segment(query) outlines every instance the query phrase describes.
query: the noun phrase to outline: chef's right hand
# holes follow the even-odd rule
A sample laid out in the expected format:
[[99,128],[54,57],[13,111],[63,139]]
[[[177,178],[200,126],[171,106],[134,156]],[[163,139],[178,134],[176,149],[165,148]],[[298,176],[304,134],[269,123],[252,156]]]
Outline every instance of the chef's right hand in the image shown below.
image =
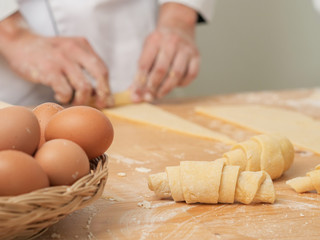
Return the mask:
[[[13,70],[26,80],[34,83],[38,83],[49,86],[53,89],[57,101],[63,104],[71,103],[74,105],[84,105],[89,104],[93,93],[95,93],[95,103],[90,103],[99,108],[108,107],[114,105],[109,86],[108,77],[108,69],[100,58],[94,51],[86,39],[73,37],[68,38],[62,37],[44,37],[33,33],[26,27],[22,17],[19,13],[16,13],[0,22],[0,52],[8,62]],[[96,82],[96,87],[94,88],[84,72],[88,72]]]

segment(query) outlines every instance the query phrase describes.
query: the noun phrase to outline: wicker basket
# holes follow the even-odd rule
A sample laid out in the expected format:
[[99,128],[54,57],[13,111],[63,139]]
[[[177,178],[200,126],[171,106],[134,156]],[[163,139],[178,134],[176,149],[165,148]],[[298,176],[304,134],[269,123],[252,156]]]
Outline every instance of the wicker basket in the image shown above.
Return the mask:
[[108,174],[107,162],[107,155],[103,155],[90,161],[91,172],[77,181],[71,186],[58,186],[41,189],[25,194],[13,197],[0,197],[0,239],[28,239],[41,235],[47,228],[60,220],[70,213],[73,212],[90,204],[101,196],[106,183]]

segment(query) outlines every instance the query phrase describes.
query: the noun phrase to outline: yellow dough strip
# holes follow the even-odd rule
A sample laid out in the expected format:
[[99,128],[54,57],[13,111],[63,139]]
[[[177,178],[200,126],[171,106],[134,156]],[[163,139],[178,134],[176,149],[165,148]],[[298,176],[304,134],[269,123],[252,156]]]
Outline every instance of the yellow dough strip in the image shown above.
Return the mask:
[[297,177],[286,181],[286,185],[287,184],[297,192],[299,193],[311,191],[315,190],[315,188],[312,183],[311,178],[308,176],[304,176],[306,177]]
[[178,116],[163,110],[156,106],[146,103],[142,103],[138,104],[134,104],[122,106],[116,108],[108,109],[104,109],[103,111],[106,115],[113,116],[142,124],[146,124],[154,126],[176,132],[215,141],[220,141],[226,144],[234,144],[235,141],[223,134],[213,131],[189,121],[186,120]]
[[114,99],[114,103],[116,107],[125,105],[132,104],[131,95],[130,91],[128,90],[124,90],[126,91],[116,93],[113,95]]
[[320,131],[320,121],[313,119],[313,118],[295,111],[282,108],[271,107],[259,105],[238,104],[240,105],[233,105],[196,107],[195,112],[205,115],[212,118],[216,118],[260,133],[278,133],[289,138],[292,143],[301,148],[312,151],[320,155],[320,135],[318,134]]

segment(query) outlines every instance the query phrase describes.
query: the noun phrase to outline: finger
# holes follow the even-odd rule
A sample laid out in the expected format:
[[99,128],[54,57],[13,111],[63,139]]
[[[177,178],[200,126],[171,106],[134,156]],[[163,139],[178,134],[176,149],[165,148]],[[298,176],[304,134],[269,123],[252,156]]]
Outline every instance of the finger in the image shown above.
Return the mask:
[[187,68],[190,57],[188,52],[186,51],[180,51],[176,56],[173,62],[171,70],[167,77],[159,89],[157,93],[157,97],[160,98],[164,96],[170,92],[171,90],[177,86],[182,78],[183,78],[187,71]]
[[138,64],[138,69],[133,83],[131,87],[133,95],[133,100],[138,101],[139,101],[143,100],[142,96],[144,92],[144,89],[146,82],[149,71],[150,72],[153,65],[157,56],[160,46],[160,38],[159,34],[152,34],[146,39]]
[[89,103],[91,96],[92,90],[92,86],[88,80],[85,76],[80,66],[76,64],[70,63],[64,65],[64,72],[70,84],[75,91],[75,93],[74,100],[72,104],[77,105],[86,105]]
[[95,88],[94,105],[99,108],[101,108],[113,106],[113,100],[110,89],[109,82],[109,77],[108,70],[102,59],[98,56],[87,40],[84,38],[77,38],[79,47],[75,49],[73,56],[73,60],[80,64],[83,69],[90,74],[85,75],[91,83]]
[[138,78],[136,79],[138,84],[145,83],[139,79],[140,72],[142,76],[144,76],[150,72],[153,65],[156,59],[158,52],[160,48],[160,35],[158,34],[152,34],[147,38],[142,51],[141,55],[139,59],[138,68]]
[[153,94],[154,96],[166,76],[167,75],[176,52],[176,45],[174,44],[164,44],[164,46],[160,51],[157,57],[156,62],[151,72],[147,82],[147,90]]
[[78,38],[78,47],[73,48],[73,54],[69,56],[68,55],[69,61],[70,60],[77,63],[90,74],[93,78],[88,80],[92,80],[92,84],[98,84],[95,82],[97,79],[101,79],[108,80],[108,70],[102,59],[98,56],[91,46],[85,38]]
[[[94,78],[93,80],[101,79],[108,80],[108,70],[104,62],[85,39],[83,39],[81,44],[79,48],[76,48],[72,55],[73,57],[73,61],[77,62],[78,63]],[[92,83],[96,84],[95,82]]]
[[101,108],[110,107],[114,106],[114,100],[111,93],[109,83],[108,78],[104,78],[106,79],[97,79],[97,85],[95,90],[96,92],[96,96],[95,103],[96,107]]
[[55,94],[54,93],[54,97],[59,103],[64,104],[68,104],[73,97],[73,90],[66,78],[61,72],[61,75],[49,75],[47,81],[51,83],[51,87],[53,90]]
[[201,57],[197,56],[191,59],[189,63],[187,73],[185,77],[179,82],[179,86],[186,86],[192,82],[198,75],[200,67],[200,58]]
[[171,71],[166,79],[163,83],[162,85],[157,93],[157,98],[161,98],[168,94],[174,88],[178,85],[179,81],[176,76],[174,71]]
[[148,76],[147,72],[141,71],[138,70],[133,82],[130,87],[132,94],[132,100],[135,102],[139,102],[143,101],[143,95],[145,92],[145,84],[147,80],[147,76]]
[[44,71],[40,71],[39,69],[33,68],[30,71],[34,76],[36,72],[37,77],[32,80],[36,79],[38,83],[40,83],[44,85],[50,86],[54,92],[54,97],[58,102],[62,104],[68,104],[71,98],[72,100],[73,90],[69,83],[61,70],[51,65],[51,67],[45,66],[43,68]]
[[84,69],[89,73],[85,76],[90,79],[89,80],[95,87],[95,103],[96,107],[100,108],[109,107],[113,106],[113,100],[110,89],[109,80],[109,76],[107,67],[104,64],[101,59],[91,55],[84,58],[81,57],[79,62]]
[[73,90],[66,78],[64,74],[59,67],[59,64],[52,64],[52,62],[45,62],[34,62],[30,64],[23,65],[23,71],[25,78],[29,81],[36,83],[40,83],[47,86],[51,87],[54,93],[54,97],[59,103],[63,104],[67,104],[72,98]]

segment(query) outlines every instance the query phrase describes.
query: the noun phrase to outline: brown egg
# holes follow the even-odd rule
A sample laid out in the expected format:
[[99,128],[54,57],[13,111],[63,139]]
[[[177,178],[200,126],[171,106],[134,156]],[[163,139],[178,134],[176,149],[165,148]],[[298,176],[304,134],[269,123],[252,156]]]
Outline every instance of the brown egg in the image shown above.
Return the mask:
[[90,170],[90,165],[89,160],[86,154],[82,148],[78,145],[70,140],[62,139],[56,139],[45,142],[35,155],[35,158],[38,162],[49,178],[50,185],[72,185],[75,181],[88,174]]
[[45,141],[44,132],[47,124],[52,116],[65,108],[60,105],[55,103],[50,102],[46,102],[37,106],[32,110],[33,112],[36,116],[39,122],[40,128],[40,139],[38,147],[39,149]]
[[32,155],[35,151],[38,145],[40,138],[40,127],[37,119],[33,112],[29,109],[25,107],[19,106],[12,106],[0,109],[0,150],[6,150],[10,149],[19,150]]
[[31,156],[23,152],[14,150],[5,150],[0,152],[0,196],[12,196],[30,192],[38,189],[48,187],[49,185],[49,181],[47,176],[42,169],[35,159]]
[[109,148],[113,140],[114,133],[112,125],[108,118],[100,111],[94,108],[86,106],[75,106],[73,107],[67,108],[59,112],[52,117],[48,123],[45,132],[45,137],[47,141],[53,139],[59,138],[68,139],[80,145],[85,151],[90,159],[100,156]]

